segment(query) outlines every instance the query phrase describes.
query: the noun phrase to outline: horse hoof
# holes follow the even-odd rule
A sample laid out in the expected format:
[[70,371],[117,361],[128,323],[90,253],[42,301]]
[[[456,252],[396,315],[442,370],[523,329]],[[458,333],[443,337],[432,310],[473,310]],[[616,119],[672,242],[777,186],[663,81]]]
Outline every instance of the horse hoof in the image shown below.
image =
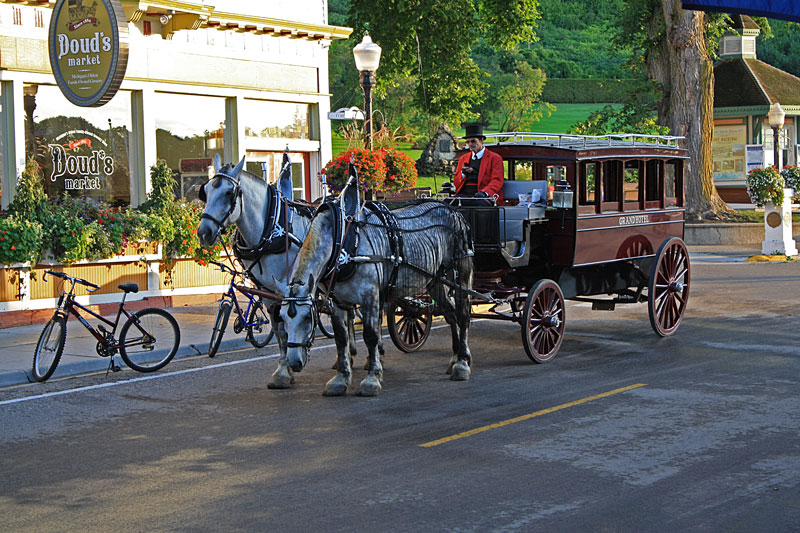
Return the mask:
[[282,369],[278,369],[272,375],[267,385],[268,389],[289,389],[295,382],[294,377],[289,373],[279,371]]
[[379,380],[374,376],[367,376],[361,383],[357,392],[358,396],[368,397],[375,396],[382,391],[382,387]]
[[336,376],[328,381],[325,386],[323,393],[324,396],[342,396],[346,394],[347,389],[350,385],[349,381],[345,380],[338,376]]
[[455,381],[467,381],[470,379],[471,371],[469,366],[467,362],[462,360],[458,362],[452,367],[452,371],[450,374],[450,380]]

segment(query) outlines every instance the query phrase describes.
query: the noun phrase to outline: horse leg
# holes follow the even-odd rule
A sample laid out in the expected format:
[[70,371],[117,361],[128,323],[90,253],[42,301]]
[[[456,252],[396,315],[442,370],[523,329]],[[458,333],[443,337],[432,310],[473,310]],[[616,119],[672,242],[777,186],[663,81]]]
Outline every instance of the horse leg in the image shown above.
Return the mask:
[[269,311],[281,355],[278,361],[278,366],[273,373],[270,378],[267,385],[269,389],[289,389],[294,382],[293,371],[289,368],[287,358],[287,335],[284,324],[280,316],[280,309],[279,305],[274,305],[269,307]]
[[[455,304],[455,311],[458,328],[458,348],[456,351],[458,361],[454,367],[454,371],[451,375],[451,380],[456,379],[469,379],[470,371],[472,364],[472,356],[468,346],[468,332],[471,319],[471,308],[468,294],[464,291],[456,287],[454,296]],[[463,260],[458,269],[458,274],[455,279],[459,287],[471,288],[472,284],[472,277],[473,273],[471,260]],[[453,377],[456,374],[455,369],[461,365],[457,377]],[[454,337],[454,344],[456,340]]]
[[368,374],[360,384],[357,393],[360,396],[376,396],[382,389],[383,370],[377,347],[380,336],[380,311],[378,305],[368,307],[362,306],[363,334],[368,353],[367,361],[367,365]]
[[[447,292],[447,288],[442,283],[438,283],[432,289],[432,296],[438,303],[443,312],[444,318],[451,328],[452,348],[453,353],[446,372],[450,375],[450,379],[454,381],[464,381],[469,380],[471,373],[470,367],[471,357],[468,351],[464,353],[461,333],[462,329],[463,318],[457,304]],[[467,322],[469,319],[469,307],[467,304]]]
[[346,323],[346,312],[333,303],[331,317],[337,351],[337,361],[336,366],[337,374],[326,383],[323,393],[324,396],[340,396],[345,395],[348,388],[352,382],[352,373],[348,348],[348,341],[349,335]]
[[[355,316],[355,309],[351,309],[347,311],[347,325],[349,338],[348,343],[348,348],[350,356],[350,362],[351,368],[354,364],[354,358],[357,354],[357,350],[355,340],[354,320]],[[333,364],[332,369],[336,370],[338,367],[338,361]]]

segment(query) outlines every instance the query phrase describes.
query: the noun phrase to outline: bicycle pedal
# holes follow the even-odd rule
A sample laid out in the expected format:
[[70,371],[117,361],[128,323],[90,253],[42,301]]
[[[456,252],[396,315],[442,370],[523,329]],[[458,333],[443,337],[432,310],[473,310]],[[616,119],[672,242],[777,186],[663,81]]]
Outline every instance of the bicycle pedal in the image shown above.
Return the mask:
[[113,365],[111,368],[112,372],[118,372],[122,370],[120,366],[118,365]]

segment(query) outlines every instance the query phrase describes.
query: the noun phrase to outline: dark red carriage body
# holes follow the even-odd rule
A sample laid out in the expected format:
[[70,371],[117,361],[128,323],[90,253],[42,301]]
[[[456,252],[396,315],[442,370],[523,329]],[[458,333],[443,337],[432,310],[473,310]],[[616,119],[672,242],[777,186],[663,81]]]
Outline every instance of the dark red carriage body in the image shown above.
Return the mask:
[[[599,137],[533,134],[496,134],[487,136],[486,147],[502,156],[506,165],[506,180],[503,205],[483,208],[463,208],[462,212],[472,223],[476,248],[476,271],[507,271],[514,282],[528,287],[539,278],[552,278],[562,285],[566,298],[605,293],[630,285],[629,267],[610,264],[619,263],[643,267],[646,259],[654,257],[661,243],[671,237],[684,238],[684,165],[687,151],[677,146],[677,138],[660,136],[605,136]],[[541,191],[546,181],[546,198],[537,211],[531,209],[528,216],[517,216],[519,196],[539,186]],[[552,195],[560,180],[565,180],[574,195],[568,208],[553,208]],[[509,240],[508,234],[520,234],[519,228],[508,230],[518,220],[522,221],[523,241]]]
[[[651,326],[660,337],[673,334],[682,320],[689,294],[690,270],[688,252],[682,239],[684,234],[684,169],[688,153],[678,145],[679,137],[632,135],[577,136],[553,134],[505,133],[487,135],[486,148],[502,156],[506,169],[502,203],[481,205],[481,200],[450,198],[471,226],[474,249],[473,302],[488,301],[492,309],[471,316],[519,322],[527,356],[538,363],[550,361],[555,356],[565,335],[566,299],[591,302],[594,310],[613,310],[617,304],[647,302]],[[430,331],[431,314],[422,298],[398,302],[389,311],[389,328],[393,341],[403,352],[419,349]]]

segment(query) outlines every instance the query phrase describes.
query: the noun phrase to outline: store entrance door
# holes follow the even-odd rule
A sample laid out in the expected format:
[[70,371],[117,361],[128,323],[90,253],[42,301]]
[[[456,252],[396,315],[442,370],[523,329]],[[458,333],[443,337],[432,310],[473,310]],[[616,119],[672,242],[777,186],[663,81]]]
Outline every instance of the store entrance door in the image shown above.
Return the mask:
[[[246,170],[258,176],[262,176],[270,183],[275,184],[280,174],[283,152],[264,152],[248,151],[246,159]],[[289,156],[292,170],[293,192],[294,198],[308,201],[310,194],[310,183],[308,155],[304,153],[290,152]]]

